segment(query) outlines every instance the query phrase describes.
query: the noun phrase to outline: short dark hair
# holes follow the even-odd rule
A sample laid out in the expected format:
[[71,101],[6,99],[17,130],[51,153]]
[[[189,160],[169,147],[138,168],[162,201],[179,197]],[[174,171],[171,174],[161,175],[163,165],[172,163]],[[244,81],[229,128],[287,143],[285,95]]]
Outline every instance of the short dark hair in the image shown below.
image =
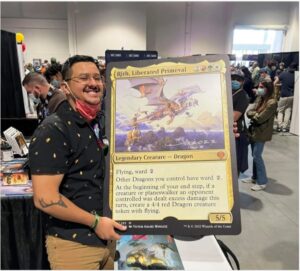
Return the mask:
[[40,85],[45,85],[47,84],[47,80],[46,79],[42,74],[35,72],[31,72],[25,76],[22,82],[23,87],[24,86],[28,84],[35,83],[42,84]]
[[99,69],[96,63],[94,58],[90,56],[80,55],[75,55],[67,59],[63,65],[62,70],[62,74],[63,80],[69,80],[71,77],[71,68],[75,63],[82,62],[90,62],[94,63],[97,68]]
[[44,74],[44,75],[48,82],[49,84],[51,81],[51,77],[56,75],[58,73],[62,71],[62,65],[58,63],[53,63],[55,64],[50,65],[46,70]]

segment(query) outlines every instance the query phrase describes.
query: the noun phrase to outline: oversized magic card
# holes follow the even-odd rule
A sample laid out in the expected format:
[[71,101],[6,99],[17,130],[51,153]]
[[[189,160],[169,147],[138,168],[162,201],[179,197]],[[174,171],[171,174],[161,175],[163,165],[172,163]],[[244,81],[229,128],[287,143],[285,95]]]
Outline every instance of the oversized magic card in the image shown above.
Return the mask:
[[108,178],[104,193],[106,197],[105,215],[127,226],[126,234],[168,234],[179,235],[238,234],[240,230],[240,218],[238,198],[235,140],[233,129],[232,98],[229,61],[227,56],[215,56],[193,57],[127,62],[109,63],[107,71],[106,110],[106,132],[110,142],[107,169]]

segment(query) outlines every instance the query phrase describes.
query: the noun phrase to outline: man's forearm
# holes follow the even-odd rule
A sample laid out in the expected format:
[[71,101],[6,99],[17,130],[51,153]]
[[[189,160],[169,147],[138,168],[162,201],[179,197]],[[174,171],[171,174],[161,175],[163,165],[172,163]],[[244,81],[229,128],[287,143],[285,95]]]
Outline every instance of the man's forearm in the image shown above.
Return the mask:
[[78,223],[84,225],[91,226],[95,219],[94,215],[82,209],[77,206],[72,202],[61,194],[57,193],[57,194],[45,197],[39,196],[34,197],[35,206],[42,211],[52,216],[61,220]]

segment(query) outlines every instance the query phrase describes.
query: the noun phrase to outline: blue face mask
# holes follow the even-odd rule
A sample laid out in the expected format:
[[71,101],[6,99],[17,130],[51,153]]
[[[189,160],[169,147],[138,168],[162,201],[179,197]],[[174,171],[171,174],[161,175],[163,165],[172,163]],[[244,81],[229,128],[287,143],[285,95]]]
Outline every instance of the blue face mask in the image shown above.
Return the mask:
[[61,83],[59,83],[61,82],[55,79],[53,79],[50,84],[54,87],[56,88],[60,88]]
[[256,94],[259,96],[264,96],[265,94],[266,93],[264,88],[258,88]]
[[232,83],[232,90],[236,90],[240,89],[241,85],[241,83],[235,80],[233,80]]
[[35,97],[34,94],[30,93],[31,94],[28,94],[29,99],[33,101],[32,102],[36,105],[40,103],[41,102],[40,98]]

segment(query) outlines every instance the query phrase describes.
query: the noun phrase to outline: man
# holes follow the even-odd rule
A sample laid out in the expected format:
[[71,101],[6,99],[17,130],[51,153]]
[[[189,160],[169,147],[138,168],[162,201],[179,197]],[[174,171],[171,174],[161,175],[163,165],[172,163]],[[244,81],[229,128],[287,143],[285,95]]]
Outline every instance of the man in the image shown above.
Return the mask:
[[262,70],[261,68],[259,72],[260,76],[259,79],[259,83],[265,81],[272,82],[272,80],[269,74],[268,73],[267,69],[266,68],[262,68]]
[[293,103],[294,90],[295,74],[295,70],[297,69],[297,65],[296,63],[292,63],[289,67],[287,71],[283,71],[275,80],[274,85],[281,83],[280,99],[279,98],[278,107],[278,111],[277,120],[278,124],[277,131],[285,133],[289,131],[290,118],[291,118]]
[[63,81],[61,88],[66,94],[67,100],[58,108],[57,112],[48,117],[37,129],[34,134],[30,145],[29,158],[33,184],[35,206],[44,212],[48,214],[46,243],[49,262],[52,269],[113,269],[114,248],[110,248],[112,241],[121,238],[114,230],[126,230],[124,226],[107,217],[102,217],[103,211],[103,192],[105,164],[103,146],[99,129],[94,127],[97,123],[96,117],[100,109],[103,92],[103,83],[98,69],[92,57],[75,55],[67,60],[62,69]]
[[277,75],[278,77],[284,70],[285,72],[285,63],[284,62],[280,62],[279,65],[279,67],[276,71],[276,72],[275,79]]
[[48,82],[49,83],[54,87],[59,89],[62,81],[63,81],[61,72],[62,66],[61,64],[55,63],[56,64],[51,64],[47,69],[44,74],[45,77]]
[[257,87],[259,83],[260,72],[259,74],[260,69],[257,62],[254,62],[251,68],[252,82],[253,80],[254,87]]
[[246,92],[243,88],[244,79],[244,75],[241,71],[237,70],[237,71],[232,72],[231,76],[232,86],[233,108],[233,114],[234,122],[237,122],[238,133],[240,134],[240,137],[236,138],[236,143],[237,165],[238,173],[246,171],[248,168],[248,142],[246,132],[246,125],[244,119],[244,115],[247,108],[249,104],[249,98]]
[[38,118],[38,123],[40,123],[49,115],[56,111],[62,102],[66,100],[64,93],[55,88],[49,84],[44,76],[35,72],[33,72],[26,75],[22,82],[22,84],[26,90],[28,94],[29,98],[33,100],[37,107],[36,107]]

